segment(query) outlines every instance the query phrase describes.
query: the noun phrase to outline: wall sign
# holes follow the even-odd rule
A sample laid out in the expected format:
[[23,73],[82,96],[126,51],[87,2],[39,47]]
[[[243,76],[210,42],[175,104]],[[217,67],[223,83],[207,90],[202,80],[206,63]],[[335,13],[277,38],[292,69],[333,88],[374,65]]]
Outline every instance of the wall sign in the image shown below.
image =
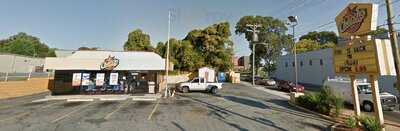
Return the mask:
[[81,73],[73,73],[72,84],[72,86],[80,86],[81,84]]
[[118,73],[110,73],[109,85],[118,85]]
[[119,64],[119,59],[115,58],[115,56],[107,56],[109,57],[105,58],[103,62],[101,63],[100,68],[102,70],[112,70],[118,66]]
[[96,76],[96,86],[102,86],[104,83],[105,73],[97,73]]
[[82,76],[82,85],[84,86],[88,86],[90,83],[90,73],[83,73]]

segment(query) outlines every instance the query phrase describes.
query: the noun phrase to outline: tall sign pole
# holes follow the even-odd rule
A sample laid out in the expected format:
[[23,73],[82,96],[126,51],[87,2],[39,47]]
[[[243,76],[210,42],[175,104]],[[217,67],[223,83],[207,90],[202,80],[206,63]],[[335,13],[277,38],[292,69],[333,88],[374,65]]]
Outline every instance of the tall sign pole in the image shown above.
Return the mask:
[[400,63],[399,56],[399,51],[398,44],[397,31],[396,33],[393,24],[393,23],[392,5],[391,7],[392,0],[384,0],[386,1],[387,15],[387,20],[389,32],[392,49],[393,49],[392,52],[395,66],[396,74],[397,81],[396,86],[398,90],[399,92],[400,90],[400,66],[399,61]]
[[170,33],[170,26],[171,12],[169,9],[168,14],[168,26],[167,41],[166,54],[165,69],[165,97],[168,97],[168,81],[169,65],[169,49]]
[[[386,51],[392,50],[388,40],[372,39],[366,35],[370,32],[376,30],[378,14],[378,7],[376,4],[368,3],[351,3],[335,18],[338,29],[339,37],[350,39],[350,40],[340,46],[336,46],[334,49],[334,59],[335,73],[349,75],[351,79],[352,92],[355,115],[358,116],[360,115],[358,92],[355,79],[357,75],[367,75],[371,84],[372,95],[373,99],[373,108],[376,119],[378,120],[381,126],[381,130],[384,131],[384,121],[380,97],[377,77],[383,75],[395,75],[395,69],[392,65],[392,53]],[[392,47],[394,43],[395,54],[393,56],[398,56],[397,43],[392,42]],[[390,21],[391,13],[388,13],[389,21],[389,25],[393,25]],[[390,0],[386,0],[389,9],[390,7]],[[391,30],[391,38],[393,39],[393,33]]]

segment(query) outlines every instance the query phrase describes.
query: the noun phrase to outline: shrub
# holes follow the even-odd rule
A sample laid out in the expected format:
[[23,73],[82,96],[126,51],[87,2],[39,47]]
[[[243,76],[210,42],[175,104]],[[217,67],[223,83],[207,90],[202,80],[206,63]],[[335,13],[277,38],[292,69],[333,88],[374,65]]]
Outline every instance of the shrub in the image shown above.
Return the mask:
[[350,128],[357,128],[357,121],[356,117],[352,116],[353,117],[348,117],[345,121],[345,125]]
[[321,91],[313,94],[306,94],[297,98],[296,99],[296,104],[297,104],[304,107],[318,112],[326,115],[330,115],[331,110],[334,109],[335,113],[334,115],[337,116],[341,113],[341,109],[343,108],[343,101],[341,97],[337,96],[333,93],[329,87],[325,86],[324,86]]
[[381,127],[379,121],[373,117],[364,116],[366,117],[362,117],[361,116],[360,121],[363,127],[366,131],[381,131]]

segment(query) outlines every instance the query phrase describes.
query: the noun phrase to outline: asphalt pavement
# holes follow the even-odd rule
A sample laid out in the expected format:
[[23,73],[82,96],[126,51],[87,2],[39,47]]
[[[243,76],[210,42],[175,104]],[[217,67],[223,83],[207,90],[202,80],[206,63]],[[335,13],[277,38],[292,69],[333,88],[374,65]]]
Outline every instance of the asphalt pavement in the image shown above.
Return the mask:
[[87,131],[91,130],[102,131],[129,131],[133,130],[144,131],[202,131],[206,130],[213,131],[232,131],[236,130],[243,131],[261,131],[278,130],[301,131],[326,130],[329,125],[334,123],[318,116],[304,112],[296,108],[290,106],[285,98],[255,89],[243,84],[224,84],[222,90],[216,95],[212,95],[204,92],[178,93],[174,98],[164,99],[160,99],[156,101],[134,101],[130,100],[118,101],[102,101],[80,102],[54,101],[34,102],[33,104],[31,101],[45,97],[46,94],[40,94],[16,99],[0,100],[0,131],[77,131]]

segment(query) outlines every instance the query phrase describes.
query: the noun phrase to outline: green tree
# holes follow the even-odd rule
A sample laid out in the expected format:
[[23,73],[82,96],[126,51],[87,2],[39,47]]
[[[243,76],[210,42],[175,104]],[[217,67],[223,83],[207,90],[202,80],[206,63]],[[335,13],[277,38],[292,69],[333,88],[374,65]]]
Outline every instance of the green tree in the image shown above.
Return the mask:
[[[250,28],[246,25],[251,24],[258,24],[262,25],[258,29],[258,33],[259,43],[266,43],[267,46],[260,44],[256,44],[255,51],[256,52],[255,57],[255,67],[257,68],[263,66],[266,72],[270,73],[276,70],[275,65],[277,59],[281,54],[282,50],[288,49],[292,42],[292,37],[286,34],[287,28],[284,22],[278,19],[269,16],[265,17],[261,16],[243,16],[237,23],[235,27],[235,33],[240,35],[244,35],[249,42],[249,49],[253,52],[251,40],[253,35]],[[252,57],[253,53],[249,56]]]
[[90,47],[92,48],[88,47],[82,46],[84,47],[79,47],[78,50],[98,50],[100,48],[94,47]]
[[386,35],[389,31],[385,28],[377,28],[377,30],[369,32],[368,35],[377,36],[375,35],[385,34],[386,32]]
[[327,43],[322,45],[316,41],[308,39],[304,39],[300,40],[300,41],[296,43],[296,49],[297,53],[302,53],[306,52],[313,51],[321,49],[329,48],[333,48],[335,45],[334,43],[330,42]]
[[[170,44],[170,62],[174,62],[174,68],[178,70],[187,71],[194,71],[204,65],[204,61],[201,56],[197,52],[193,50],[193,46],[189,41],[181,40],[177,40],[173,38],[169,40]],[[159,42],[157,45],[156,49],[156,53],[160,54],[161,56],[165,58],[166,56],[166,44]]]
[[55,55],[54,50],[50,50],[48,46],[40,41],[40,39],[36,37],[28,35],[29,34],[23,33],[19,33],[16,35],[11,36],[7,39],[3,40],[0,41],[0,52],[3,52],[17,54],[29,56],[38,57],[45,57],[51,55],[51,56]]
[[321,45],[329,43],[332,43],[337,44],[338,42],[338,37],[335,32],[331,31],[324,31],[320,32],[312,31],[314,32],[309,32],[305,35],[301,36],[300,39],[301,40],[307,39],[315,41],[321,44]]
[[150,37],[149,35],[144,33],[142,30],[138,29],[135,30],[129,33],[128,38],[124,45],[124,50],[127,51],[153,51],[153,48],[150,43]]
[[229,27],[230,27],[228,22],[221,22],[223,23],[214,24],[202,30],[197,29],[192,31],[188,33],[184,40],[189,41],[193,45],[194,49],[200,56],[204,58],[204,66],[209,66],[215,68],[220,71],[229,71],[233,66],[231,60],[233,53],[233,43],[230,39],[231,33]]

